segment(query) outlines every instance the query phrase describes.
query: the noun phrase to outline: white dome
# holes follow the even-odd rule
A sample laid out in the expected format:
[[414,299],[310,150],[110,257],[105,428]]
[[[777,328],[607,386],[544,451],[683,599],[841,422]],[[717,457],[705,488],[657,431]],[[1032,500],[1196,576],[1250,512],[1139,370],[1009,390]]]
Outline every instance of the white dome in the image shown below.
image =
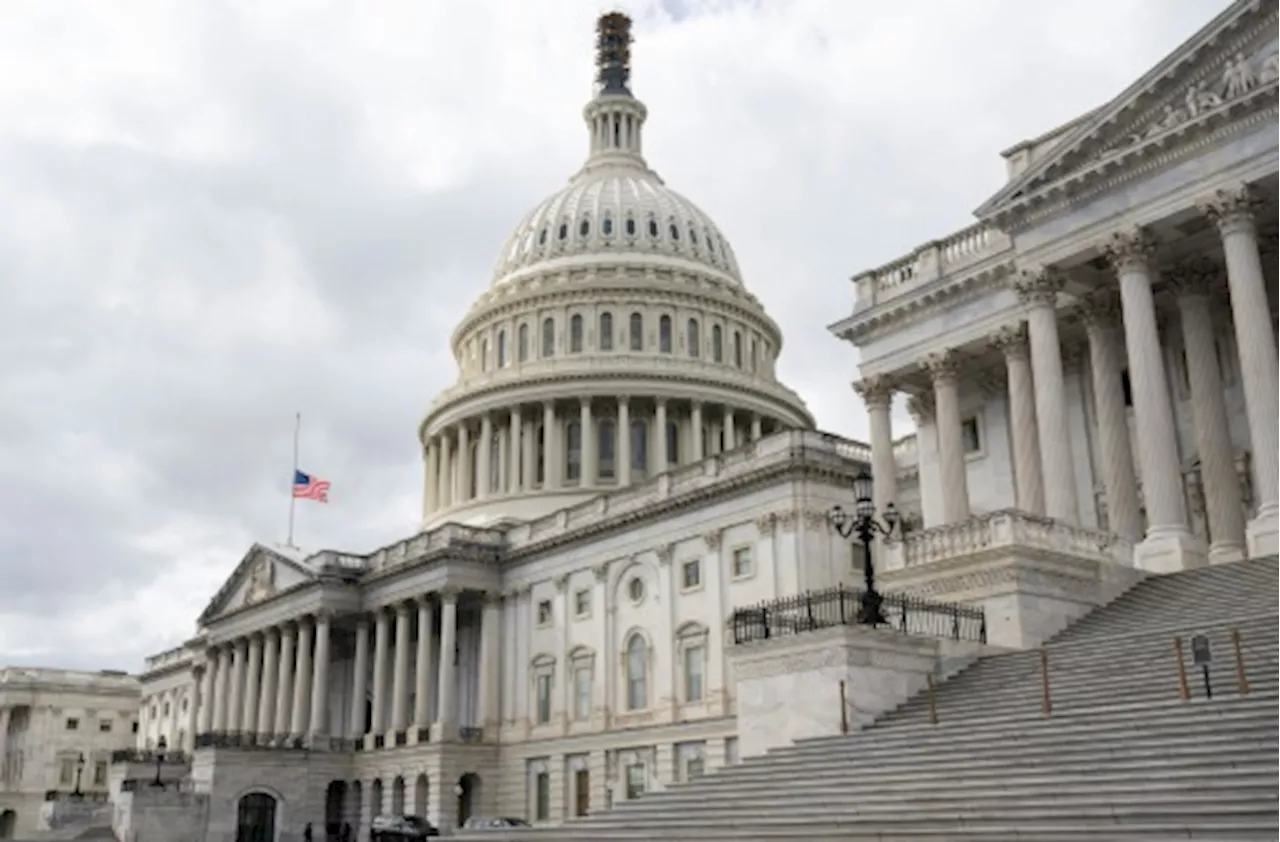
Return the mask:
[[572,264],[598,260],[614,263],[627,254],[649,264],[658,262],[711,273],[739,285],[742,281],[732,248],[715,223],[691,201],[666,186],[658,175],[645,166],[629,163],[585,170],[565,188],[541,202],[518,224],[501,253],[493,281],[497,285],[555,267],[550,264]]

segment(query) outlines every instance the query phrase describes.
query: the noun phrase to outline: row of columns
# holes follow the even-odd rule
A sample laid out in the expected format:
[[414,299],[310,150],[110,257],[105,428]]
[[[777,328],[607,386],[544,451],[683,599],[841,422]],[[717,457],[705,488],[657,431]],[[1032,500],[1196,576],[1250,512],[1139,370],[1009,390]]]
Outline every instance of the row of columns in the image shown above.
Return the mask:
[[[633,413],[632,398],[624,396],[609,399],[579,398],[576,413],[565,412],[562,404],[552,400],[542,404],[540,423],[538,413],[519,406],[511,408],[505,418],[487,412],[476,421],[456,423],[428,438],[424,450],[426,473],[424,495],[427,514],[478,499],[532,491],[600,486],[626,487],[633,482],[633,466],[648,475],[665,471],[668,465],[692,463],[762,437],[766,421],[757,413],[694,401],[672,408],[664,398],[646,399],[643,413]],[[602,477],[599,462],[598,422],[604,418],[614,419],[614,475]],[[579,422],[579,478],[567,478],[567,425],[573,420]],[[647,432],[645,460],[637,462],[632,451],[631,421],[636,417],[645,419]],[[680,424],[676,453],[670,452],[667,432],[669,420]],[[498,449],[496,478],[491,470],[495,445]],[[478,426],[478,437],[473,458],[471,436]],[[538,476],[540,450],[542,477]]]
[[[1171,554],[1194,552],[1153,293],[1152,241],[1144,231],[1134,230],[1113,234],[1104,251],[1118,278],[1119,296],[1103,291],[1086,300],[1081,309],[1088,336],[1105,485],[1112,531],[1135,541],[1165,542]],[[1074,457],[1071,447],[1056,306],[1063,279],[1051,269],[1023,273],[1015,286],[1026,309],[1026,321],[997,331],[990,343],[1006,356],[1018,507],[1069,524],[1079,524]],[[1258,203],[1248,188],[1220,192],[1202,208],[1221,232],[1248,421],[1259,521],[1275,523],[1278,503],[1277,382],[1276,341],[1264,285],[1254,213]],[[1211,285],[1221,272],[1212,261],[1198,258],[1168,274],[1176,292],[1186,347],[1193,416],[1215,561],[1238,558],[1246,552],[1245,527],[1210,314]],[[948,349],[923,361],[931,379],[945,521],[957,523],[970,515],[958,397],[956,353]],[[893,385],[882,377],[857,383],[870,415],[872,453],[879,496],[893,494],[892,442],[888,409]],[[1122,386],[1122,360],[1127,358],[1136,426],[1142,433],[1137,444],[1148,525],[1144,535]],[[1275,552],[1274,546],[1262,545],[1247,552]]]

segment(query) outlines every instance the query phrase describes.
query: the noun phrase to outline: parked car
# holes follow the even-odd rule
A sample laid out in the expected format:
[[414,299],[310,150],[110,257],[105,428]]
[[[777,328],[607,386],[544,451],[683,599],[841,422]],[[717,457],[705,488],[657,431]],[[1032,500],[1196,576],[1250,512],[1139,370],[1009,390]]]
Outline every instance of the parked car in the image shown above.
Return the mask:
[[440,831],[424,818],[411,815],[383,815],[373,819],[371,823],[370,842],[402,842],[440,836]]
[[468,830],[499,829],[531,827],[529,823],[522,819],[507,817],[470,817],[464,824],[463,829]]

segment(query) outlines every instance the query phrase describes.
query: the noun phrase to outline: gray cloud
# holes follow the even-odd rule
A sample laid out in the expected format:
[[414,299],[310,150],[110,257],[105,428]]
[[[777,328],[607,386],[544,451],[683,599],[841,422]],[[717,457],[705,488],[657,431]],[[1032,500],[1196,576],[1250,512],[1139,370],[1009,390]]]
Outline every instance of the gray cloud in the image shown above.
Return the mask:
[[[303,467],[334,481],[331,506],[300,505],[298,536],[303,545],[371,549],[413,529],[422,485],[414,430],[431,396],[453,380],[448,334],[489,278],[502,240],[524,211],[569,176],[586,147],[578,113],[588,94],[594,3],[380,3],[376,14],[355,2],[179,4],[137,0],[127,14],[95,4],[8,4],[0,14],[0,362],[0,662],[136,668],[143,654],[178,642],[250,541],[283,539],[294,411],[304,412]],[[1111,97],[1226,3],[1191,0],[1098,0],[1062,6],[1013,2],[884,4],[638,0],[621,4],[638,17],[634,88],[650,107],[648,157],[667,180],[713,215],[733,240],[750,285],[786,331],[782,376],[805,396],[824,428],[864,436],[863,415],[848,387],[857,359],[822,329],[852,302],[847,277],[969,222],[969,212],[1003,180],[999,150]]]

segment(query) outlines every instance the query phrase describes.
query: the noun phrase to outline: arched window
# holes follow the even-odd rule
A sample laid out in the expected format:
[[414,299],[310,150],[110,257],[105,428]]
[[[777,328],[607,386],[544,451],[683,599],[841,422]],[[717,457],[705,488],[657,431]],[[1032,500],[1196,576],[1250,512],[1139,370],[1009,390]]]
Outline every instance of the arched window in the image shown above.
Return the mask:
[[599,339],[598,341],[599,349],[603,351],[611,351],[613,347],[613,322],[611,313],[605,312],[600,315],[599,320]]
[[497,493],[501,491],[501,443],[502,439],[500,434],[492,433],[489,445],[489,464],[487,468],[489,475],[489,485],[490,493]]
[[758,345],[757,340],[753,338],[751,341],[749,362],[751,372],[756,373],[758,366]]
[[555,324],[553,318],[549,317],[543,320],[542,329],[542,348],[541,353],[543,357],[550,357],[554,356],[555,350]]
[[631,423],[631,464],[633,479],[639,480],[644,478],[647,472],[648,429],[644,419],[634,419]]
[[536,425],[533,429],[535,454],[536,454],[535,479],[536,483],[540,486],[545,485],[546,479],[546,461],[545,440],[542,425]]
[[528,324],[521,324],[518,329],[517,354],[518,362],[524,363],[528,358],[529,345]]
[[668,464],[673,466],[679,464],[679,427],[677,421],[668,421],[666,433],[666,437]]
[[643,351],[643,318],[641,314],[637,312],[631,314],[629,322],[629,346],[632,351]]
[[583,349],[583,319],[581,315],[576,314],[571,317],[570,324],[570,353],[580,353]]
[[497,338],[497,367],[501,368],[505,367],[507,362],[506,357],[506,339],[505,330],[499,330]]
[[670,353],[672,349],[672,325],[671,318],[667,315],[661,315],[659,322],[659,350],[663,353]]
[[734,363],[737,368],[743,368],[743,350],[742,337],[740,331],[735,331],[733,336],[734,344]]
[[722,330],[720,325],[714,325],[712,331],[712,354],[714,363],[723,363],[723,343]]
[[600,419],[598,426],[598,461],[597,465],[599,479],[613,481],[616,477],[615,455],[616,449],[616,424],[611,418]]
[[644,710],[647,706],[647,645],[642,635],[637,633],[632,635],[627,644],[625,665],[626,669],[627,708],[630,712]]
[[581,452],[582,430],[579,421],[570,421],[565,428],[565,453],[566,457],[565,468],[565,480],[575,482],[581,480]]
[[698,321],[693,318],[689,318],[687,325],[687,343],[690,356],[696,358],[700,357],[700,333]]

